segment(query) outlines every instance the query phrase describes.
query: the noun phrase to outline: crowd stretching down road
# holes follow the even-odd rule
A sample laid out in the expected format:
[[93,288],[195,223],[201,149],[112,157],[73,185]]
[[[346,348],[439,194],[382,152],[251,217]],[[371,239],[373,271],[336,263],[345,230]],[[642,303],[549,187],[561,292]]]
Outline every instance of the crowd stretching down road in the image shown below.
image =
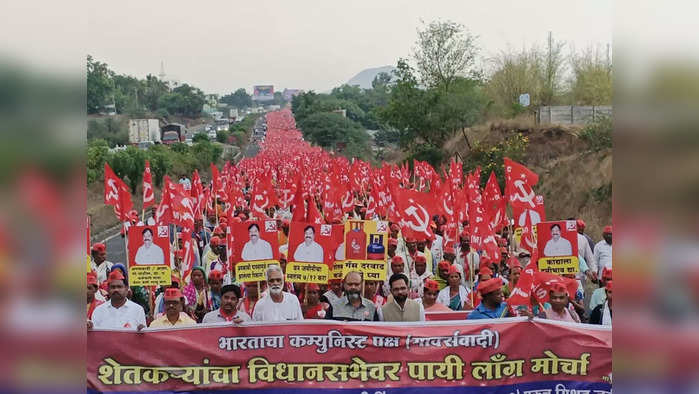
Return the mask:
[[[602,240],[593,240],[585,232],[584,218],[562,218],[554,223],[543,220],[543,207],[533,191],[539,176],[522,165],[506,158],[504,194],[492,173],[485,188],[480,188],[480,168],[464,175],[461,163],[453,159],[447,168],[436,169],[425,162],[415,161],[412,166],[384,163],[378,168],[360,160],[351,160],[306,143],[289,110],[267,113],[257,154],[219,169],[212,165],[210,179],[204,182],[198,174],[172,174],[164,179],[161,202],[145,194],[143,213],[135,211],[128,186],[105,167],[105,203],[112,206],[122,223],[126,261],[107,261],[108,250],[104,242],[90,245],[87,278],[87,329],[127,329],[142,331],[154,327],[176,327],[228,322],[232,325],[245,325],[248,321],[271,322],[311,319],[330,319],[344,321],[423,321],[445,316],[454,319],[490,319],[511,316],[525,316],[579,323],[612,325],[612,226],[605,227]],[[153,193],[150,169],[146,167],[144,191]],[[564,271],[550,270],[569,256]],[[366,263],[352,266],[353,259]]]

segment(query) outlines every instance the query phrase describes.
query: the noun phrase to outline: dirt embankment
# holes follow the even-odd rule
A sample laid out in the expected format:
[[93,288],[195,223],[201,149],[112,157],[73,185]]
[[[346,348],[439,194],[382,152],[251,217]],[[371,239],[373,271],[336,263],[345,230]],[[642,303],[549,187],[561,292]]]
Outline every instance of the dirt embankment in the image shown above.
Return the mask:
[[[535,188],[536,193],[544,196],[547,220],[566,219],[570,217],[582,218],[587,224],[586,232],[596,240],[601,239],[601,229],[611,223],[612,207],[611,199],[612,169],[612,153],[611,149],[591,153],[584,142],[578,137],[581,127],[550,125],[535,125],[531,119],[516,119],[518,120],[492,122],[466,130],[472,143],[478,142],[487,146],[496,144],[517,133],[521,133],[529,139],[524,158],[521,162],[539,174],[539,182]],[[444,147],[450,156],[458,150],[462,157],[468,155],[469,149],[462,135],[458,132]]]

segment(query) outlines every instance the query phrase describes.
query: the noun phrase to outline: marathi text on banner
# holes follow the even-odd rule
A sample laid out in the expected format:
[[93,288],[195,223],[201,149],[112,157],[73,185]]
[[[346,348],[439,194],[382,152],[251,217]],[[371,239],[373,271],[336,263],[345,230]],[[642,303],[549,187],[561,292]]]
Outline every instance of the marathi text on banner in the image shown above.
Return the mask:
[[286,280],[291,283],[315,283],[324,284],[328,282],[329,274],[328,265],[321,263],[288,262],[286,269]]

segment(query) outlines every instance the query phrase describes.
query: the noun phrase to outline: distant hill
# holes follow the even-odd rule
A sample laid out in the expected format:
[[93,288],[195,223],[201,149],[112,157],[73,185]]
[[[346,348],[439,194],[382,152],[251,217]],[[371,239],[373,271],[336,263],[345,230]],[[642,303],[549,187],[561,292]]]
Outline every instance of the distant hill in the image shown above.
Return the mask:
[[361,88],[368,89],[372,88],[372,82],[378,73],[385,72],[391,74],[395,67],[393,66],[383,66],[381,67],[371,68],[363,70],[346,82],[349,86],[355,85],[359,85]]

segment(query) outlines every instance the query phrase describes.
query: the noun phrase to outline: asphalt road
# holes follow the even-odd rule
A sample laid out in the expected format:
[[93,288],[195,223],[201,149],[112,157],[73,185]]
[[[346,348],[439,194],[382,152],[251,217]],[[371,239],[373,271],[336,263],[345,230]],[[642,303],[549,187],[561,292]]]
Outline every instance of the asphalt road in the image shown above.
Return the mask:
[[107,239],[105,243],[107,250],[107,260],[113,263],[122,263],[126,264],[126,252],[124,238],[122,238],[120,234],[117,233],[117,235]]

